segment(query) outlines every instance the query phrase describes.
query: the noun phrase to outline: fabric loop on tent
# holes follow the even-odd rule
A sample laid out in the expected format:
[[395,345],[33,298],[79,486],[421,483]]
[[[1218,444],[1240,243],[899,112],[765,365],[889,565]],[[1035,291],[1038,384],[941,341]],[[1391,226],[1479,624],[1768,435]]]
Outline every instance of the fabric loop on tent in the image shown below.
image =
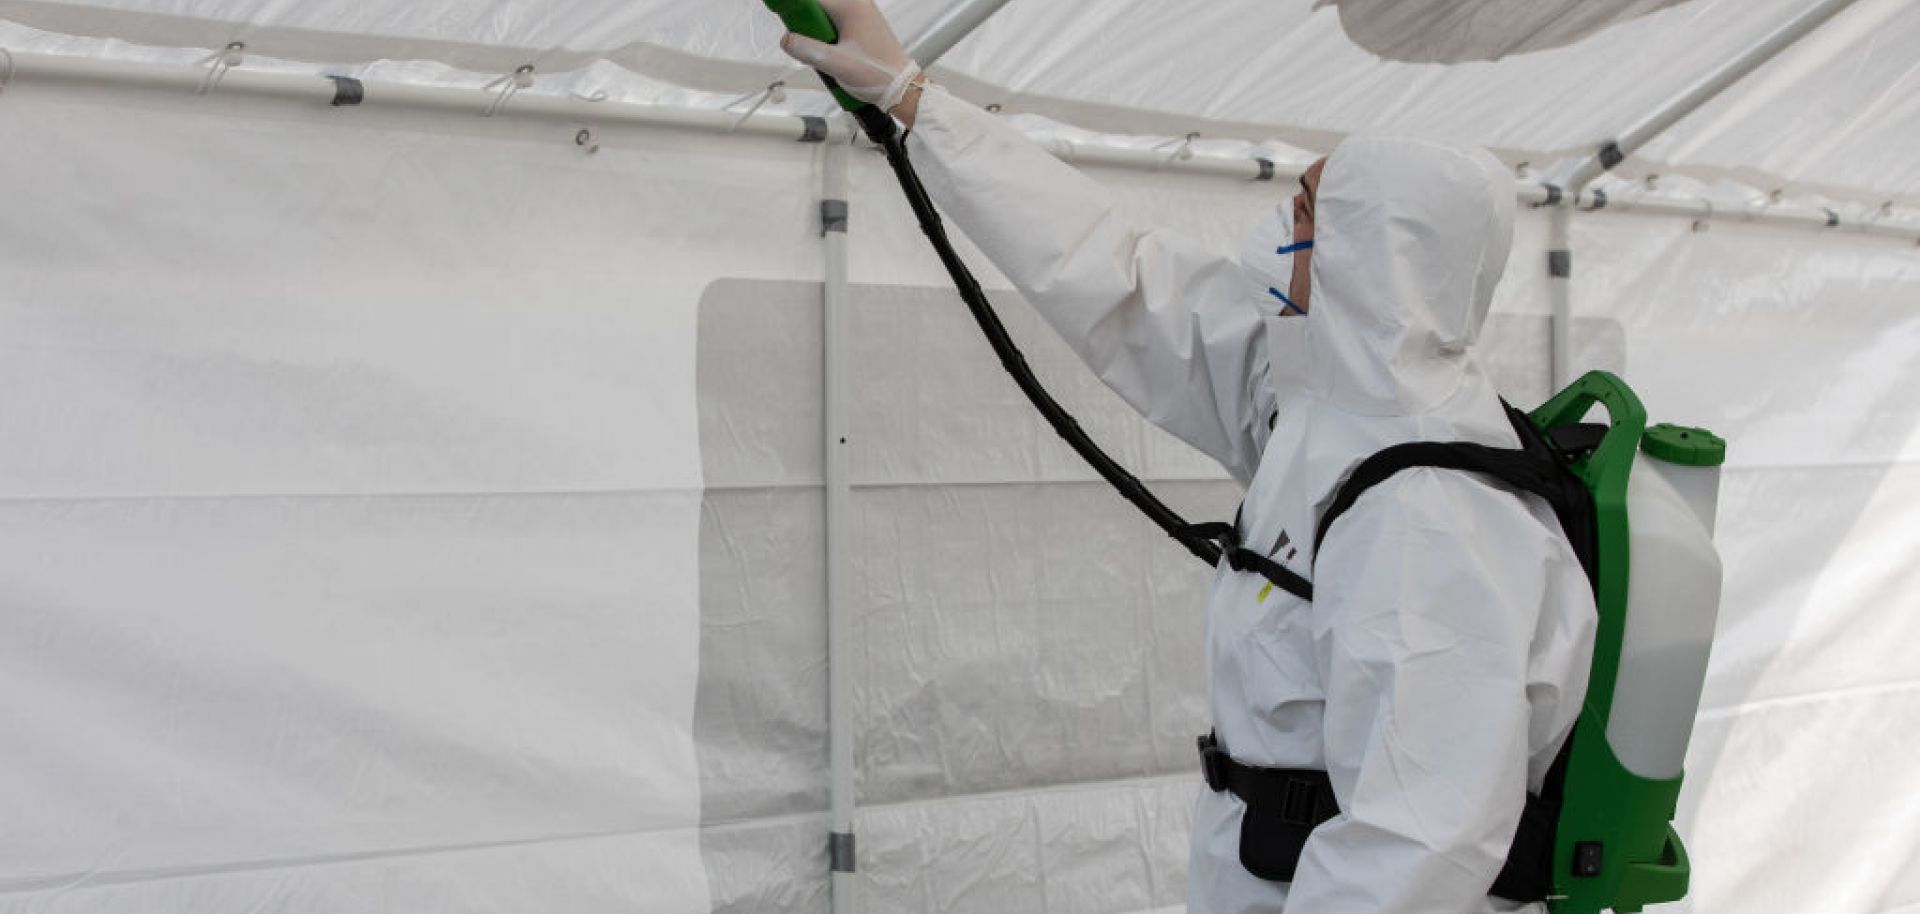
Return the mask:
[[483,113],[482,117],[492,117],[505,107],[505,106],[518,91],[532,86],[535,68],[532,64],[523,64],[512,73],[499,76],[482,88],[487,91],[499,90],[495,99]]
[[728,127],[725,132],[731,134],[750,119],[768,103],[779,104],[786,102],[786,83],[783,79],[773,81],[765,88],[736,100],[732,105],[750,98],[754,99],[753,104]]
[[223,49],[203,59],[201,63],[209,68],[196,93],[204,96],[217,87],[227,71],[243,63],[245,47],[243,42],[235,41],[230,43]]
[[1197,131],[1192,131],[1185,134],[1184,138],[1170,139],[1155,146],[1156,150],[1166,148],[1178,144],[1162,163],[1162,165],[1171,164],[1175,162],[1189,160],[1194,157],[1193,144],[1202,134]]

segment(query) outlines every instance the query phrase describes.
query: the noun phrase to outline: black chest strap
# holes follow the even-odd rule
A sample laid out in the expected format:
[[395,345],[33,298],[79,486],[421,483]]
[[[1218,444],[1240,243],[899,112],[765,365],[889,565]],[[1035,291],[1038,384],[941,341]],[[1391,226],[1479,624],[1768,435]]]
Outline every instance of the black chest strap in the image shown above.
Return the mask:
[[1214,522],[1189,525],[1186,529],[1194,535],[1219,544],[1223,557],[1235,571],[1257,573],[1269,580],[1274,585],[1303,600],[1310,602],[1313,598],[1312,584],[1305,578],[1266,556],[1243,546],[1238,531],[1238,518],[1234,523]]

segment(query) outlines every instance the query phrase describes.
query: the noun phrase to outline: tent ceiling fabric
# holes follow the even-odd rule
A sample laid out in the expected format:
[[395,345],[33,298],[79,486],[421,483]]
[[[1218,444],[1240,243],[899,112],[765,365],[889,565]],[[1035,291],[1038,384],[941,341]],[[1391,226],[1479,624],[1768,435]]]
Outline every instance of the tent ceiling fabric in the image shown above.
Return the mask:
[[[1189,5],[1175,17],[1150,0],[1097,0],[1069,3],[1012,2],[941,63],[948,80],[974,97],[1107,133],[1232,136],[1322,148],[1340,135],[1370,129],[1473,142],[1537,163],[1590,148],[1805,8],[1806,0],[1459,0],[1410,6],[1378,0],[1235,0]],[[244,40],[250,55],[372,70],[382,78],[458,83],[532,63],[550,75],[539,91],[572,91],[589,78],[593,89],[629,101],[714,107],[794,71],[773,45],[780,26],[755,0],[583,0],[571,3],[336,0],[0,0],[0,43],[19,50],[153,58],[153,48],[204,49]],[[1858,199],[1920,199],[1920,97],[1920,66],[1908,49],[1920,42],[1920,6],[1900,0],[1863,0],[1649,150],[1647,168],[1735,175],[1763,190],[1784,185]],[[904,35],[933,23],[950,0],[881,0]],[[796,92],[790,107],[818,111],[825,96]],[[424,61],[454,68],[400,67],[378,61]]]
[[1646,158],[1687,167],[1727,169],[1741,180],[1770,188],[1782,183],[1839,194],[1851,189],[1879,190],[1889,197],[1915,197],[1920,190],[1920,68],[1920,5],[1908,0],[1861,0],[1716,100],[1703,107],[1643,151]]

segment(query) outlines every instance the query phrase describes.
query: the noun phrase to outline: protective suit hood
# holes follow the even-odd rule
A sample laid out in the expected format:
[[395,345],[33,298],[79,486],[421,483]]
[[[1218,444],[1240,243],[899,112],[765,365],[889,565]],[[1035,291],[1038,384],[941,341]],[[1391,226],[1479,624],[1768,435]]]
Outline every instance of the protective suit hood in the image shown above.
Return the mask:
[[1361,416],[1415,416],[1446,402],[1474,372],[1468,351],[1484,322],[1511,245],[1513,202],[1511,180],[1503,166],[1488,153],[1415,139],[1356,136],[1343,141],[1330,156],[1317,193],[1307,374],[1309,388],[1342,410]]

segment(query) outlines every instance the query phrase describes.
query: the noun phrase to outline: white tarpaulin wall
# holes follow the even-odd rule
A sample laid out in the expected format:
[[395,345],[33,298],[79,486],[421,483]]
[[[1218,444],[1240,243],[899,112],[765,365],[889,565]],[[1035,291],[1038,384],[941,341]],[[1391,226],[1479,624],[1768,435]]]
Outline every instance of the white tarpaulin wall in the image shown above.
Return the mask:
[[701,473],[693,386],[697,300],[712,275],[816,270],[807,149],[773,144],[628,142],[589,161],[522,124],[337,127],[241,106],[131,107],[11,92],[0,124],[9,165],[0,181],[0,544],[0,908],[23,911],[484,910],[705,910],[694,717]]
[[1801,233],[1733,226],[1695,234],[1683,223],[1625,217],[1582,223],[1579,242],[1591,265],[1579,287],[1581,311],[1618,318],[1627,328],[1627,371],[1653,414],[1701,419],[1730,440],[1717,537],[1728,575],[1711,670],[1690,755],[1681,824],[1695,854],[1695,911],[1905,911],[1920,905],[1920,770],[1911,765],[1920,717],[1920,682],[1901,646],[1920,634],[1920,528],[1913,515],[1920,495],[1920,334],[1920,254],[1901,244],[1839,245]]
[[[376,111],[303,113],[259,101],[13,85],[0,99],[0,756],[0,911],[824,911],[827,902],[818,147],[603,127],[591,157],[556,123]],[[852,203],[852,554],[860,863],[868,910],[1122,912],[1179,905],[1202,695],[1198,568],[1097,484],[1032,416],[975,339],[879,164],[857,156]],[[1709,425],[1732,441],[1718,537],[1728,565],[1726,604],[1681,812],[1696,871],[1691,911],[1887,912],[1920,906],[1915,664],[1920,472],[1920,253],[1900,241],[1598,214],[1575,222],[1582,363],[1626,370],[1657,419]],[[746,4],[533,15],[509,6],[470,18],[355,14],[380,4],[211,4],[90,5],[3,1],[12,36],[108,56],[196,60],[207,52],[128,47],[99,37],[188,45],[212,23],[248,23],[243,38],[298,44],[287,58],[352,61],[404,30],[411,64],[377,64],[380,73],[475,86],[525,47],[577,47],[655,76],[591,67],[583,81],[700,104],[711,99],[654,80],[763,73]],[[1703,172],[1833,168],[1837,190],[1905,192],[1913,65],[1891,42],[1916,24],[1910,5],[1864,0],[1801,48],[1798,82],[1770,67],[1681,130]],[[1089,429],[1185,510],[1224,517],[1237,493],[1201,459],[1139,424],[1005,293],[1012,328]],[[1187,102],[1153,102],[1141,62],[1088,75],[1110,97],[1046,87],[1113,47],[1113,33],[1063,45],[1057,64],[1021,71],[1023,27],[1062,11],[1014,3],[954,63],[1092,125],[1136,105],[1148,125]],[[1214,178],[1101,170],[1138,212],[1224,247],[1287,189]],[[1490,331],[1488,360],[1517,401],[1545,392],[1544,218],[1526,215]],[[1774,116],[1740,96],[1823,98],[1833,41],[1851,64],[1892,80],[1832,148],[1752,140]],[[1607,70],[1587,43],[1454,70],[1411,91],[1383,63],[1375,90],[1410,92],[1389,122],[1500,132],[1458,101],[1544,58]],[[1731,3],[1683,3],[1587,39],[1616,50],[1649,21],[1763,32],[1791,3],[1743,19]],[[1563,149],[1602,136],[1600,117],[1512,145]],[[1332,15],[1271,5],[1322,32]],[[680,57],[613,52],[679,40]],[[1345,126],[1301,119],[1296,140]],[[1338,110],[1390,110],[1364,94]]]

